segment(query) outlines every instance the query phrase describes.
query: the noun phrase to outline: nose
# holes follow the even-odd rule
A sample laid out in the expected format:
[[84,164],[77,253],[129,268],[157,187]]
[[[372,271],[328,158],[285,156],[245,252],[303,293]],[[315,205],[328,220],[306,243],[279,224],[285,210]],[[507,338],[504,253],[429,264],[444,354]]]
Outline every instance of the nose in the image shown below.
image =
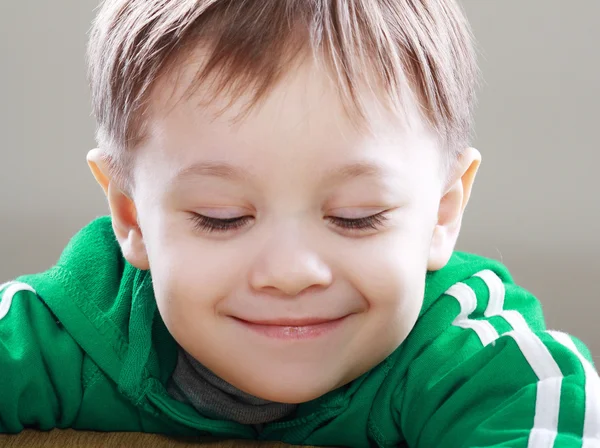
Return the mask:
[[257,291],[279,294],[284,296],[293,297],[311,288],[324,288],[332,283],[332,273],[329,267],[315,250],[311,249],[298,238],[292,238],[288,234],[287,238],[271,238],[268,242],[256,261],[250,275],[250,283],[252,288]]

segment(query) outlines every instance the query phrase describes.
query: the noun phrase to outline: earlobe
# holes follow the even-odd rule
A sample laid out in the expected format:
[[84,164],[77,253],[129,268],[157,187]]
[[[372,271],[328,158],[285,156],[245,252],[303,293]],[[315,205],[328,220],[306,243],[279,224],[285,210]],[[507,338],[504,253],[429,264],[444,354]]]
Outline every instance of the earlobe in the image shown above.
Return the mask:
[[462,154],[454,170],[454,174],[448,188],[441,199],[438,211],[438,219],[433,232],[428,263],[428,271],[435,271],[444,267],[452,255],[460,230],[465,209],[469,200],[476,175],[481,162],[481,154],[475,148],[467,148]]
[[117,186],[116,182],[112,181],[103,153],[100,149],[92,149],[87,156],[87,161],[91,171],[96,180],[102,188],[108,200],[112,220],[112,224],[115,235],[121,247],[123,255],[127,261],[138,269],[145,270],[149,270],[149,263],[142,233],[138,223],[136,207],[133,200]]
[[124,257],[130,264],[141,270],[149,270],[149,264],[146,249],[142,232],[138,222],[137,211],[133,200],[126,195],[114,182],[109,182],[108,187],[107,196],[111,212],[113,229],[116,237],[120,245]]

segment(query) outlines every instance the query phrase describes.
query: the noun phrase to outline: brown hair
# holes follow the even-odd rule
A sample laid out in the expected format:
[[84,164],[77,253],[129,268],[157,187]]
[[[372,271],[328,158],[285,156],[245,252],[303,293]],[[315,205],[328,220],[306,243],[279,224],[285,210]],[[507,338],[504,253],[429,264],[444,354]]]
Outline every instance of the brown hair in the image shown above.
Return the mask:
[[378,93],[377,98],[388,109],[399,113],[403,108],[403,96],[411,92],[417,95],[425,116],[437,131],[451,162],[468,143],[471,131],[477,68],[472,36],[467,22],[456,0],[103,0],[92,28],[88,48],[88,64],[94,114],[98,123],[97,142],[106,152],[112,168],[122,174],[131,156],[131,150],[143,140],[144,114],[152,88],[159,77],[171,70],[200,43],[208,46],[208,55],[196,78],[195,86],[210,78],[215,79],[214,94],[226,92],[234,99],[251,89],[255,105],[284,74],[303,49],[312,49],[314,55],[321,55],[334,76],[348,114],[363,123],[368,121],[360,87],[365,84]]

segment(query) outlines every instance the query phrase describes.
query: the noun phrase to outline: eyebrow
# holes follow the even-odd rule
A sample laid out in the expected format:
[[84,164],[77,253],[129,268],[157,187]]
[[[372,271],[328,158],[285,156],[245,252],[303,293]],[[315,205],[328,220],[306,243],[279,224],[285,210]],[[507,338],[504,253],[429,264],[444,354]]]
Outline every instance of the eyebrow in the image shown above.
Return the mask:
[[384,177],[390,174],[388,170],[376,163],[365,161],[355,162],[327,171],[324,178],[331,182],[338,182],[347,181],[362,177]]
[[[204,176],[235,180],[247,180],[255,177],[250,172],[245,169],[226,162],[214,161],[205,161],[195,163],[179,171],[173,179],[174,183],[186,180],[191,178]],[[324,178],[327,182],[332,183],[347,181],[362,177],[384,177],[390,174],[388,170],[378,164],[367,161],[360,161],[347,164],[343,166],[329,170],[325,173]]]
[[177,182],[189,179],[195,177],[207,176],[228,179],[235,179],[242,180],[252,177],[248,171],[240,167],[237,167],[227,162],[209,161],[205,161],[201,162],[195,163],[179,171],[174,177],[174,182]]

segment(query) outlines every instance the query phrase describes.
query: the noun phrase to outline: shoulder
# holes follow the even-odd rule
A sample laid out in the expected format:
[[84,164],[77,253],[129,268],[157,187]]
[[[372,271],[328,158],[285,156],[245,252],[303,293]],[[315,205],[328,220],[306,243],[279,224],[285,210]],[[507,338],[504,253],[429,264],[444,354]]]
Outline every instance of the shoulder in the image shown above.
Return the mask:
[[146,277],[146,273],[138,271],[124,260],[112,229],[112,223],[110,217],[102,217],[93,221],[77,233],[65,248],[56,265],[43,272],[19,277],[15,282],[25,288],[30,288],[80,344],[84,344],[91,339],[104,340],[106,347],[112,347],[115,352],[122,356],[126,345],[129,311],[131,307],[133,291]]
[[44,305],[34,288],[30,285],[26,283],[18,281],[10,281],[0,285],[0,325],[4,328],[12,332],[18,327],[31,327],[35,318],[40,318],[40,313],[50,315],[51,313]]
[[[600,428],[594,425],[600,412],[600,380],[592,364],[589,352],[578,340],[566,334],[547,330],[539,301],[529,291],[515,284],[504,265],[481,257],[459,254],[453,262],[457,272],[437,273],[436,296],[430,298],[414,329],[399,350],[397,365],[402,365],[405,373],[397,388],[399,420],[411,415],[425,415],[425,420],[412,419],[412,426],[424,429],[427,418],[450,422],[451,415],[463,415],[464,419],[454,425],[456,434],[484,430],[484,420],[502,427],[513,421],[533,440],[550,435],[554,438],[561,436],[557,423],[559,414],[570,415],[563,421],[575,428],[587,424],[583,437],[590,436]],[[446,415],[444,409],[450,407],[457,411]],[[477,405],[479,414],[470,411]]]
[[114,234],[110,217],[101,217],[94,220],[75,234],[63,251],[57,263],[46,271],[28,275],[24,275],[16,279],[18,283],[28,285],[52,308],[61,308],[69,304],[81,301],[80,305],[84,308],[96,306],[102,309],[109,307],[117,296],[124,275],[127,267],[119,246]]

